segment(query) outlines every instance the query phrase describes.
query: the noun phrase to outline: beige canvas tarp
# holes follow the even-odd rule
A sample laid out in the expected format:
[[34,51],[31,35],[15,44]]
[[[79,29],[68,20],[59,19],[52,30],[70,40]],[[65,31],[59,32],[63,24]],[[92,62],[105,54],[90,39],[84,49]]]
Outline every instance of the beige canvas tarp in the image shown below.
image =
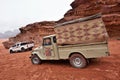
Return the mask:
[[98,14],[97,16],[95,15],[93,16],[82,18],[75,20],[71,21],[56,25],[55,28],[56,36],[58,45],[59,44],[75,44],[88,43],[101,42],[106,41],[108,37],[107,32],[105,28],[105,26],[103,22],[101,17]]

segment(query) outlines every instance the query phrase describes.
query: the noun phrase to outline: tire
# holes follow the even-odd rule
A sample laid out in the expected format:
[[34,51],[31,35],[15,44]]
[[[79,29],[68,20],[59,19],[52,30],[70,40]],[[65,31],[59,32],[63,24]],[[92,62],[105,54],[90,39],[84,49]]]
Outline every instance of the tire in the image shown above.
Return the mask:
[[29,51],[33,50],[31,49],[33,48],[29,48]]
[[10,54],[13,53],[14,53],[13,50],[10,50]]
[[76,68],[82,68],[86,67],[87,63],[86,59],[80,54],[72,54],[69,59],[71,65]]
[[37,64],[35,65],[41,64],[41,60],[37,55],[33,55],[31,58],[32,65],[33,64]]
[[21,51],[22,52],[26,51],[25,50],[22,46]]

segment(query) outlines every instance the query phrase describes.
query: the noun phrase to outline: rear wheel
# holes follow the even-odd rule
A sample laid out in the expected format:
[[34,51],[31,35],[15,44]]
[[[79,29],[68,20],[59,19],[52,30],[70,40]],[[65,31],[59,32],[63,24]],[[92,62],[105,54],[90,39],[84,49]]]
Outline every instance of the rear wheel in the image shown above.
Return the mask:
[[73,54],[72,56],[71,54],[69,61],[70,59],[70,63],[73,67],[78,68],[82,68],[86,67],[87,63],[86,59],[81,55],[79,54]]
[[41,64],[41,60],[37,55],[33,55],[31,58],[31,62],[34,64]]
[[31,49],[33,48],[29,48],[29,51],[33,50]]
[[22,47],[21,50],[23,52],[26,50]]

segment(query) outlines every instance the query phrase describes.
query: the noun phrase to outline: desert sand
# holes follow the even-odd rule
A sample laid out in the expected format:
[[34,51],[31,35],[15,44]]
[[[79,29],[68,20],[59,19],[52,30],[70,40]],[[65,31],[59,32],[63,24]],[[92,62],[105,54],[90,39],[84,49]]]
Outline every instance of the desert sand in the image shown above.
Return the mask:
[[0,43],[0,80],[120,80],[120,45],[120,40],[110,40],[109,43],[110,56],[102,58],[98,58],[98,59],[92,61],[86,68],[82,69],[78,69],[71,67],[71,66],[68,61],[45,61],[40,65],[33,65],[30,60],[29,57],[31,52],[30,51],[22,53],[19,53],[9,54],[8,50],[3,47],[1,43],[2,43],[3,40],[1,40]]

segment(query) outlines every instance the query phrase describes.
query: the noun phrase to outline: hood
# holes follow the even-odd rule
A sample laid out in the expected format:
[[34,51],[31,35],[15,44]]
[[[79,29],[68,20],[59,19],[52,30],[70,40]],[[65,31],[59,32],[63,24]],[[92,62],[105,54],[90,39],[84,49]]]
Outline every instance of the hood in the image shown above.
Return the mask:
[[36,48],[32,51],[37,51],[43,48],[41,47],[43,46],[41,46]]

